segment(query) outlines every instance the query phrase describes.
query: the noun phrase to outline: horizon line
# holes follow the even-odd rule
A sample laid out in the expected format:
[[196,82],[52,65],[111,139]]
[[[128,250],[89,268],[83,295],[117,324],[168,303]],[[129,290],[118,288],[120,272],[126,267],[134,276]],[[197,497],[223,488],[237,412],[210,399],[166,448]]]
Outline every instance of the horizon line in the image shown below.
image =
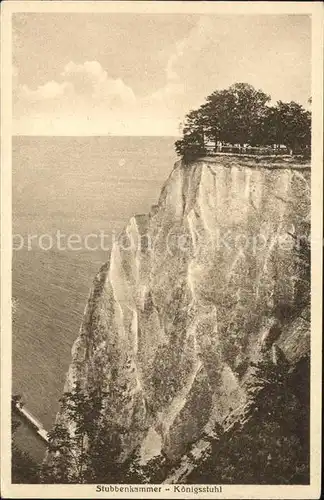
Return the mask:
[[80,134],[76,135],[62,134],[55,134],[51,135],[47,134],[14,134],[14,133],[10,135],[13,137],[38,137],[36,138],[45,137],[43,138],[49,137],[53,138],[54,137],[60,137],[60,138],[64,137],[68,138],[75,137],[111,137],[109,138],[116,137],[151,137],[180,138],[183,136],[179,135],[154,134],[147,135],[145,134],[96,134],[90,135]]

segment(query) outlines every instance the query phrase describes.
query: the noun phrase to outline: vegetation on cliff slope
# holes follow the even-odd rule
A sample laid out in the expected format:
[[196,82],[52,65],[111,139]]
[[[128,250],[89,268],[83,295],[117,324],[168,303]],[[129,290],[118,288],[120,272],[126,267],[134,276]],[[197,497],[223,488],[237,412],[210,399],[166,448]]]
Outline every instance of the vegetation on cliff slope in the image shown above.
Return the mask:
[[76,483],[76,484],[97,482],[116,483],[122,482],[125,471],[123,465],[118,462],[121,449],[120,445],[123,429],[111,424],[107,419],[103,418],[103,410],[107,394],[97,388],[85,392],[77,382],[72,390],[64,393],[60,401],[62,411],[68,420],[68,424],[58,421],[49,434],[48,455],[43,465],[41,475],[43,483]]
[[[217,428],[211,445],[212,452],[206,461],[196,464],[195,470],[183,481],[198,483],[215,483],[306,484],[309,478],[309,359],[305,352],[303,358],[296,364],[289,364],[282,352],[276,345],[274,352],[270,344],[257,364],[249,366],[255,369],[248,387],[249,405],[242,419],[228,429]],[[163,482],[177,466],[163,454],[142,465],[140,458],[142,441],[138,440],[133,451],[126,456],[124,444],[134,430],[134,426],[126,429],[115,424],[125,405],[125,399],[117,394],[124,384],[117,369],[109,384],[109,393],[103,392],[103,376],[108,364],[103,357],[100,365],[97,359],[92,359],[98,376],[89,378],[87,382],[91,387],[83,388],[78,382],[70,391],[65,393],[61,401],[61,411],[57,422],[49,437],[48,456],[42,471],[42,482],[47,483],[132,483]],[[306,239],[296,239],[295,249],[289,256],[301,262],[299,268],[294,268],[299,281],[294,289],[297,295],[291,304],[278,304],[271,309],[282,323],[290,324],[309,305],[310,257],[310,242]],[[161,364],[157,363],[152,382],[159,387],[163,373]],[[172,379],[170,384],[166,384],[165,396],[174,393],[177,381]],[[109,407],[117,406],[118,418],[110,418]],[[168,351],[163,357],[170,363],[179,363]],[[181,315],[178,328],[185,332],[185,319]],[[305,235],[310,233],[309,223],[305,221]],[[102,339],[97,330],[94,343]],[[242,328],[244,334],[249,335],[249,328]],[[239,328],[237,321],[230,328]],[[186,442],[189,447],[194,443]]]
[[[194,470],[185,480],[189,483],[248,484],[309,484],[310,444],[310,356],[308,352],[293,366],[288,362],[280,349],[276,347],[274,356],[271,347],[257,363],[250,364],[254,370],[248,384],[248,405],[244,414],[233,426],[224,431],[217,427],[216,438],[211,441],[211,452],[206,461],[196,464]],[[282,307],[278,313],[282,321],[288,321],[283,316],[296,317],[309,308],[310,302],[310,239],[306,237],[295,241],[293,254],[301,266],[300,278],[297,287],[298,298],[294,309]],[[305,235],[310,235],[310,224],[305,221]]]
[[255,365],[255,373],[249,387],[250,401],[248,409],[244,416],[244,422],[238,422],[212,442],[212,451],[208,459],[197,466],[187,479],[188,483],[249,484],[309,484],[309,359],[307,355],[296,366],[291,373],[283,356],[279,364],[274,364],[268,359],[262,361]]
[[[270,352],[259,362],[254,365],[254,372],[248,387],[249,403],[244,414],[229,430],[222,431],[220,426],[217,426],[216,438],[211,441],[211,452],[208,458],[201,463],[197,463],[193,471],[186,479],[186,483],[251,484],[308,484],[309,477],[309,356],[304,356],[293,369],[278,349],[276,362],[274,363]],[[155,457],[143,466],[140,461],[140,446],[125,460],[120,462],[121,442],[123,430],[111,425],[100,417],[102,399],[93,394],[90,398],[78,387],[73,391],[64,395],[65,410],[69,406],[70,416],[76,428],[73,433],[63,423],[57,423],[50,434],[49,451],[50,458],[44,463],[42,471],[42,483],[162,483],[176,467],[177,463],[173,462],[164,454]]]

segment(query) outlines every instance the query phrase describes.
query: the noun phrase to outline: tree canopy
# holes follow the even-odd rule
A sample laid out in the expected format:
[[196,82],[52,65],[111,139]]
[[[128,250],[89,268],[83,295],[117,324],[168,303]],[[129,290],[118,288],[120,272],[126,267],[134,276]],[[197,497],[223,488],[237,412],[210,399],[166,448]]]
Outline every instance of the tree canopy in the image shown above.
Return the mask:
[[185,158],[193,158],[208,153],[207,145],[212,142],[215,152],[219,143],[258,146],[285,146],[293,152],[305,151],[311,144],[311,113],[303,108],[300,104],[293,101],[286,103],[279,101],[273,106],[269,105],[271,97],[262,91],[255,89],[252,85],[245,83],[235,83],[227,89],[214,91],[197,110],[193,110],[188,113],[183,124],[183,138],[175,142],[175,148],[178,154]]
[[211,442],[212,448],[211,455],[199,463],[187,479],[187,483],[250,484],[309,484],[309,476],[309,356],[304,356],[292,370],[282,354],[278,364],[273,364],[268,357],[253,365],[255,370],[248,386],[249,402],[244,418],[222,433]]
[[119,461],[121,450],[121,438],[125,431],[122,427],[112,423],[105,416],[103,412],[105,398],[107,398],[108,393],[94,388],[90,390],[83,389],[80,384],[76,383],[72,390],[64,393],[60,401],[62,411],[65,416],[65,420],[58,420],[49,434],[48,450],[47,457],[42,467],[41,478],[42,483],[85,483],[102,482],[117,483],[122,482],[128,466]]

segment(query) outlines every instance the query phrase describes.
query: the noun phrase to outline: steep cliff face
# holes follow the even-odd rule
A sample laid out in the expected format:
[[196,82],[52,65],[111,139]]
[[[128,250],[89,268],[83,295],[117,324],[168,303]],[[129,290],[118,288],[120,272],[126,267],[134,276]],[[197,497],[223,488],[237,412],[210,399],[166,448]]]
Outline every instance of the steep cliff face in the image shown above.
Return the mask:
[[142,460],[145,461],[162,450],[171,458],[177,459],[205,432],[213,428],[215,422],[222,423],[228,414],[244,404],[245,393],[244,382],[248,374],[250,362],[277,344],[292,364],[309,350],[308,322],[302,319],[309,292],[305,267],[296,255],[296,242],[308,236],[310,209],[310,166],[290,162],[218,156],[186,166],[178,161],[164,186],[157,204],[148,215],[134,216],[114,243],[109,261],[96,276],[79,334],[74,346],[66,386],[68,390],[76,379],[86,388],[98,384],[111,394],[106,409],[107,418],[123,428],[123,447],[125,456],[137,446],[141,446]]

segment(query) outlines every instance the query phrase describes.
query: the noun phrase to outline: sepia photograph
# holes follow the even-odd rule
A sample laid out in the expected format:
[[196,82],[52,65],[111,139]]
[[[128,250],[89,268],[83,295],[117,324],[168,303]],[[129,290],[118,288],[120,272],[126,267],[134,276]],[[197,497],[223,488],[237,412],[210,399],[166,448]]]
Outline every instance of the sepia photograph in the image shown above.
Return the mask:
[[3,498],[231,498],[320,498],[321,311],[323,131],[322,4],[314,2],[131,2],[6,1],[1,6],[1,189],[2,485]]

